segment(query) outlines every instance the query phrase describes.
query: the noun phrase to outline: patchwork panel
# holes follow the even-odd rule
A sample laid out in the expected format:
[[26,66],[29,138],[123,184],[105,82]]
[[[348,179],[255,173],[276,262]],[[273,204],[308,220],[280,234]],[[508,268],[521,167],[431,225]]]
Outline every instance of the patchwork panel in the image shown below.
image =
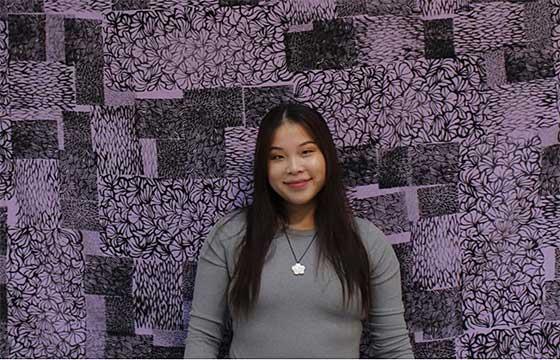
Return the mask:
[[560,320],[560,279],[549,281],[545,282],[544,287],[544,297],[545,299],[543,304],[544,312],[544,316],[546,320],[551,321],[556,321]]
[[556,144],[544,148],[541,155],[541,165],[542,169],[540,177],[541,185],[540,189],[542,195],[553,195],[560,194],[560,145]]
[[18,209],[16,216],[17,225],[23,227],[28,226],[53,229],[59,226],[61,213],[59,195],[59,186],[57,160],[24,159],[16,161],[15,172],[16,180],[15,193]]
[[22,109],[54,109],[59,110],[70,109],[75,105],[74,68],[61,63],[31,62],[11,62],[9,69],[9,102],[11,110]]
[[91,120],[91,114],[84,112],[63,112],[63,119],[64,143],[64,150],[60,152],[61,192],[62,197],[66,199],[85,200],[93,201],[97,199],[97,158],[92,147]]
[[456,346],[454,340],[443,340],[439,341],[419,342],[412,342],[414,357],[420,359],[425,359],[444,358],[453,359],[457,358],[456,353]]
[[178,263],[167,261],[163,262],[159,261],[147,261],[137,260],[133,283],[133,301],[134,299],[135,324],[137,328],[153,328],[165,330],[183,330],[183,324],[182,319],[183,315],[183,300],[182,283],[183,267]]
[[405,232],[410,230],[410,223],[409,223],[406,209],[404,193],[400,192],[368,198],[355,199],[352,205],[356,215],[372,221],[378,227],[386,234]]
[[97,162],[97,173],[105,175],[111,174],[116,175],[140,175],[143,173],[139,139],[136,133],[136,122],[135,111],[134,107],[124,106],[122,107],[101,107],[94,110],[91,117],[91,129],[92,149],[96,156]]
[[213,129],[222,129],[226,127],[243,125],[243,104],[241,88],[219,88],[215,89],[193,90],[185,92],[183,99],[161,99],[155,100],[147,99],[138,101],[137,119],[138,137],[144,137],[162,139],[174,138],[187,139],[194,143],[204,134]]
[[338,158],[343,168],[343,181],[346,186],[356,186],[372,184],[378,182],[377,148],[374,142],[355,146],[344,147],[338,151]]
[[405,301],[407,301],[407,309],[410,313],[411,320],[410,325],[413,331],[422,330],[424,339],[428,340],[445,339],[443,338],[455,337],[463,333],[463,324],[461,314],[462,310],[461,299],[461,293],[458,288],[447,289],[428,291],[415,291],[410,293],[405,296]]
[[411,239],[414,259],[413,266],[413,282],[423,289],[455,287],[460,286],[461,264],[462,266],[460,245],[459,222],[457,216],[452,215],[433,218],[421,219],[411,226]]
[[410,166],[412,170],[412,176],[411,183],[414,185],[424,185],[445,184],[449,183],[456,184],[458,181],[459,167],[459,143],[446,143],[441,144],[424,144],[409,148]]
[[19,14],[15,15],[13,14],[8,16],[9,52],[11,61],[46,61],[45,30],[45,14]]
[[135,269],[132,259],[112,257],[96,256],[86,255],[85,260],[84,293],[88,294],[102,295],[121,296],[132,296],[132,279]]
[[313,30],[308,32],[298,32],[286,33],[285,38],[287,69],[292,72],[319,69],[337,69],[351,67],[357,65],[357,51],[354,43],[355,39],[353,22],[342,19],[336,19],[338,20],[314,22],[313,26]]
[[65,18],[65,48],[66,64],[73,66],[75,70],[76,90],[76,102],[79,104],[102,104],[104,100],[103,81],[103,57],[101,21],[85,19],[79,19]]
[[409,184],[410,170],[410,165],[408,151],[408,147],[396,147],[396,148],[384,151],[381,153],[379,183],[379,188],[386,188],[407,186]]
[[23,159],[41,158],[42,159],[58,159],[57,125],[55,121],[38,120],[36,121],[15,121],[12,125],[12,142],[14,158]]
[[453,42],[453,19],[439,19],[435,20],[424,21],[424,26],[425,56],[430,59],[449,58],[455,57],[455,52]]
[[444,186],[438,186],[418,189],[418,198],[421,217],[430,217],[439,216],[456,213],[459,209],[457,187],[454,185],[446,185]]

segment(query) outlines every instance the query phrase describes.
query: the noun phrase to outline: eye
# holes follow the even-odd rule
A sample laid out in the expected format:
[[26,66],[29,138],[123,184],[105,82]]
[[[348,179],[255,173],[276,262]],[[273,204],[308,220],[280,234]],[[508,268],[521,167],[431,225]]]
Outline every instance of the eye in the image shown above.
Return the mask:
[[273,160],[277,160],[283,156],[279,155],[271,155],[270,159]]
[[314,152],[314,150],[312,149],[307,149],[303,151],[303,154],[309,154]]

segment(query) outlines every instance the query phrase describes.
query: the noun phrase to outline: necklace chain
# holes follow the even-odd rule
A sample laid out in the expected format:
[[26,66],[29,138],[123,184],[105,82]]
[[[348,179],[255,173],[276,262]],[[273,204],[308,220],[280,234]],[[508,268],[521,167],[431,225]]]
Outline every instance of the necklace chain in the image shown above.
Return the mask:
[[317,232],[316,231],[311,241],[308,245],[302,256],[298,260],[297,258],[294,251],[292,246],[288,235],[286,229],[285,225],[283,229],[285,234],[288,241],[289,245],[295,261],[298,263],[301,261],[309,249],[311,245],[317,236]]

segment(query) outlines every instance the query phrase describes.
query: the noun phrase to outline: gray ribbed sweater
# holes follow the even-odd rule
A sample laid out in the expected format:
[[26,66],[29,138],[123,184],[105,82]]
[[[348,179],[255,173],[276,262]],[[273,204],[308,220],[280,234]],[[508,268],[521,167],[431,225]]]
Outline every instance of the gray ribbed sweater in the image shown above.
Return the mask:
[[[323,267],[316,274],[316,239],[300,263],[307,267],[303,275],[294,275],[291,268],[295,262],[285,235],[280,231],[274,238],[263,269],[260,293],[256,306],[249,319],[232,319],[233,335],[229,357],[234,358],[358,358],[362,327],[358,300],[353,300],[350,311],[342,309],[342,287],[332,267]],[[186,342],[185,358],[216,358],[221,340],[224,315],[227,304],[226,289],[233,273],[234,258],[232,252],[242,237],[245,223],[244,213],[233,213],[221,219],[212,229],[201,250],[198,266]],[[411,346],[403,316],[404,312],[402,300],[399,264],[391,245],[385,241],[383,233],[369,221],[359,218],[355,218],[361,236],[366,245],[373,265],[371,280],[373,296],[368,320],[372,327],[373,345],[376,350],[375,358],[413,358]],[[288,235],[298,258],[302,255],[312,238],[314,230],[298,230],[288,229]]]

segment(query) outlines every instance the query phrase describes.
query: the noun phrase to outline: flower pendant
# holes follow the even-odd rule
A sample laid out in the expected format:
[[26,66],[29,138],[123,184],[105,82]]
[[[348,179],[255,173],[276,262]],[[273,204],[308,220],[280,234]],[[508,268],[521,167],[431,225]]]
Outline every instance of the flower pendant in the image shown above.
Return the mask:
[[300,275],[304,274],[305,268],[305,266],[300,264],[301,263],[297,263],[291,267],[294,274],[295,275]]

